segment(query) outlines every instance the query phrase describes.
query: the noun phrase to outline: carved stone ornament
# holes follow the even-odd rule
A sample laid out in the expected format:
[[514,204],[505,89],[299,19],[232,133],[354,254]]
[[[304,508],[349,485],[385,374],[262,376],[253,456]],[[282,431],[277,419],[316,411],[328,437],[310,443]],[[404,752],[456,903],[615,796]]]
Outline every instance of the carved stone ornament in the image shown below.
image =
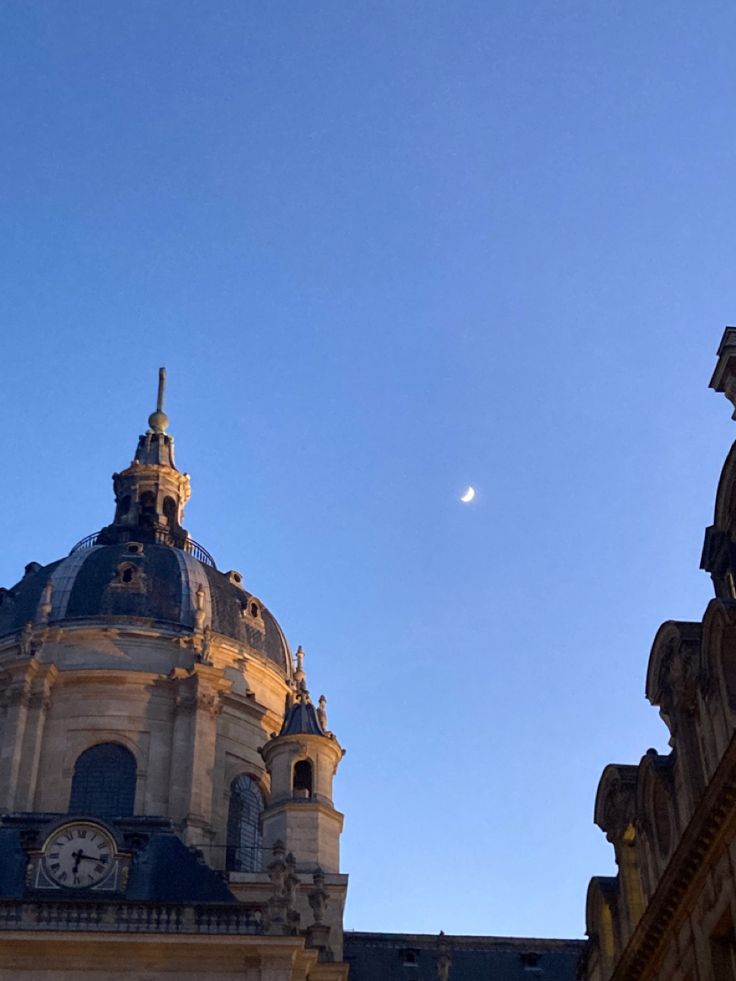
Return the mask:
[[291,935],[296,933],[300,917],[295,908],[296,896],[296,887],[300,881],[295,872],[295,860],[292,854],[285,855],[285,849],[282,841],[278,840],[273,845],[273,858],[266,869],[272,886],[272,891],[267,908],[265,923],[267,933],[278,935]]

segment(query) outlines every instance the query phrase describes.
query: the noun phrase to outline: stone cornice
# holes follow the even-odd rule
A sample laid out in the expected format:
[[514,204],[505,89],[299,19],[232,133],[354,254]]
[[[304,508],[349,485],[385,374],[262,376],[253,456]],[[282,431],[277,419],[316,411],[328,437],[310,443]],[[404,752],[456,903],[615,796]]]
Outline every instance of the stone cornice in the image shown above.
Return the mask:
[[338,823],[341,831],[344,820],[344,815],[335,809],[331,802],[325,798],[316,796],[309,798],[298,798],[288,797],[277,800],[267,806],[264,812],[270,815],[287,811],[318,812],[325,817]]
[[704,880],[714,863],[717,853],[728,846],[727,831],[736,829],[736,736],[735,732],[717,768],[625,949],[611,977],[611,981],[635,981],[643,976],[658,954],[668,932],[681,917],[687,906],[687,900]]

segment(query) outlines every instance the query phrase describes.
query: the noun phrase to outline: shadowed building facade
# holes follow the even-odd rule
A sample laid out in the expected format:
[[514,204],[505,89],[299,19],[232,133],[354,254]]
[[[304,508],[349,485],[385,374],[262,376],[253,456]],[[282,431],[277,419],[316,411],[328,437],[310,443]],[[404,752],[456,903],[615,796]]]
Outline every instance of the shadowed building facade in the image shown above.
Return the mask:
[[[713,525],[707,529],[701,565],[711,576],[715,595],[700,622],[666,621],[656,634],[649,659],[645,694],[669,728],[671,751],[663,756],[650,748],[638,764],[611,764],[602,772],[595,803],[595,820],[613,846],[618,869],[616,877],[594,877],[588,888],[586,917],[589,939],[583,974],[590,981],[651,981],[736,981],[736,442],[725,460],[717,491]],[[736,405],[736,328],[726,328],[711,385]]]
[[334,981],[387,981],[387,974],[409,981],[539,978],[548,981],[573,981],[581,942],[350,934],[346,954],[342,921],[348,879],[340,870],[339,847],[343,818],[333,805],[333,780],[344,751],[328,727],[325,699],[309,697],[301,647],[294,656],[276,619],[261,599],[247,590],[240,572],[221,572],[205,548],[193,541],[184,527],[184,509],[190,494],[190,478],[177,469],[163,405],[163,369],[157,407],[128,467],[113,476],[115,507],[112,523],[79,542],[67,556],[49,564],[29,563],[21,580],[0,595],[0,978],[30,981],[177,980]]

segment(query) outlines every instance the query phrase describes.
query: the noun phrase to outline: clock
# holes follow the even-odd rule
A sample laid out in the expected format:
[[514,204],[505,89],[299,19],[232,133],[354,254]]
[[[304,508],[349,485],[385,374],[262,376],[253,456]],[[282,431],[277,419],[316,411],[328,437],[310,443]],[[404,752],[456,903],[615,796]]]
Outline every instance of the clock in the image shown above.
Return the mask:
[[59,827],[47,839],[42,850],[43,871],[48,879],[57,886],[74,889],[90,889],[101,884],[110,874],[115,863],[116,847],[114,839],[101,825],[85,821],[73,821]]

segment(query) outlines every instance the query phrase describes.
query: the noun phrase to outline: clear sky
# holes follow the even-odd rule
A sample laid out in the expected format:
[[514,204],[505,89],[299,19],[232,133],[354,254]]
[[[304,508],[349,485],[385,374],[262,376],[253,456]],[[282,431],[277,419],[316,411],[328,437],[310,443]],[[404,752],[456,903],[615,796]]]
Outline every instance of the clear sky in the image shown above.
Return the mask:
[[[591,820],[597,780],[607,761],[636,762],[650,745],[666,752],[667,732],[642,695],[649,646],[662,619],[699,619],[711,593],[698,559],[722,461],[735,433],[726,401],[706,390],[723,326],[736,318],[736,100],[733,49],[736,9],[731,2],[543,0],[275,0],[5,0],[0,3],[0,335],[2,448],[0,585],[11,586],[30,560],[49,562],[112,518],[111,473],[127,464],[154,402],[157,366],[169,368],[168,404],[179,465],[193,476],[186,525],[225,569],[238,568],[306,652],[310,688],[327,693],[330,725],[348,750],[336,783],[337,804],[346,814],[342,865],[351,874],[347,927],[377,930],[580,936],[588,878],[613,872],[612,852]],[[471,482],[479,493],[470,506],[457,499]]]

